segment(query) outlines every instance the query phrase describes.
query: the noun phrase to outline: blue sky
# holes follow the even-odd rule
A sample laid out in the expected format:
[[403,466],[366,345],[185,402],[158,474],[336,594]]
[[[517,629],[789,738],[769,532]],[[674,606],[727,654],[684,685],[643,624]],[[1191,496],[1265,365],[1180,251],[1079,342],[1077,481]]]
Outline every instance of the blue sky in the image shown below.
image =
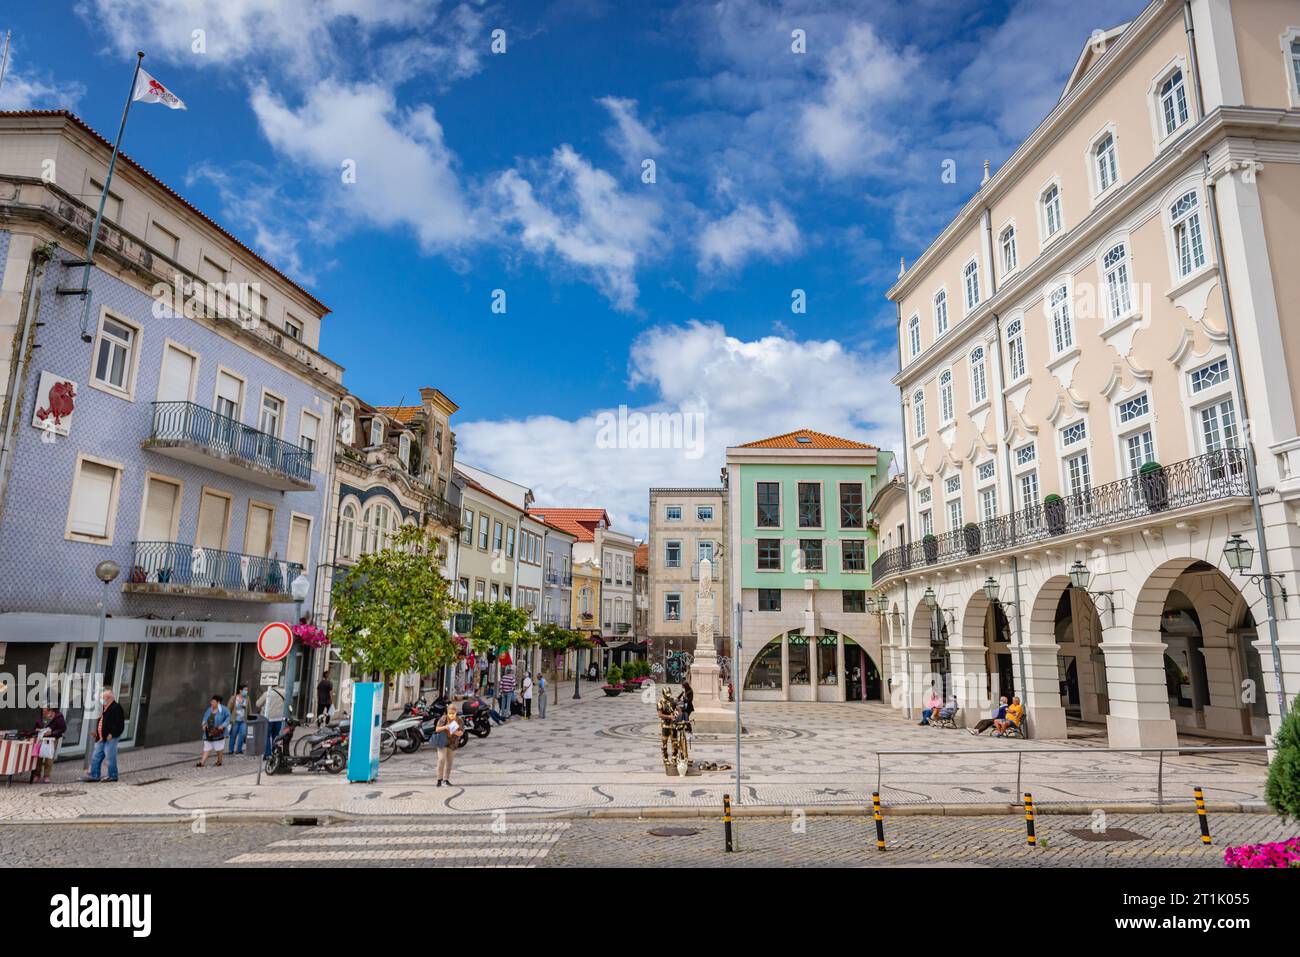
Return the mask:
[[[62,14],[10,0],[0,18],[15,40],[0,107],[69,107],[108,136],[116,127],[136,48],[147,51],[145,67],[187,101],[188,112],[136,107],[123,145],[126,151],[296,278],[329,305],[321,350],[345,365],[348,388],[377,405],[414,400],[421,385],[437,385],[463,406],[457,424],[460,458],[532,486],[545,505],[605,505],[620,527],[643,533],[648,485],[715,484],[726,446],[804,426],[897,447],[893,306],[883,298],[903,255],[912,260],[978,186],[985,158],[998,165],[1050,109],[1088,35],[1134,16],[1142,0],[981,2],[908,0],[886,2],[450,3],[424,0],[80,0]],[[623,404],[634,410],[695,413],[703,425],[703,449],[610,448],[598,441],[598,414]],[[947,159],[956,162],[956,184],[940,181]],[[806,313],[791,311],[794,289],[806,295]],[[506,292],[506,313],[491,311],[496,289]],[[354,184],[339,175],[348,159],[356,164]],[[492,52],[495,30],[504,31],[505,52]],[[654,183],[643,182],[646,159],[654,160]]]

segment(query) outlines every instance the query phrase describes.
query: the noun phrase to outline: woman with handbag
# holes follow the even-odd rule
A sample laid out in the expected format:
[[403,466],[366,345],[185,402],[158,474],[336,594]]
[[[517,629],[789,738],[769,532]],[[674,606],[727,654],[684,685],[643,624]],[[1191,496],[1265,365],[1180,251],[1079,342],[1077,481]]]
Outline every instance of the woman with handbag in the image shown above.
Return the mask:
[[203,768],[210,752],[216,752],[216,766],[222,766],[222,757],[226,749],[226,741],[231,720],[230,712],[224,705],[221,695],[212,695],[209,708],[205,712],[201,727],[203,736],[203,753],[196,767]]
[[42,707],[41,716],[36,725],[38,740],[38,762],[32,777],[32,782],[50,783],[50,776],[61,739],[66,731],[66,719],[56,708]]
[[437,749],[438,760],[437,769],[437,786],[451,783],[449,779],[455,753],[459,745],[459,741],[464,729],[454,705],[449,705],[445,714],[435,727],[434,743]]

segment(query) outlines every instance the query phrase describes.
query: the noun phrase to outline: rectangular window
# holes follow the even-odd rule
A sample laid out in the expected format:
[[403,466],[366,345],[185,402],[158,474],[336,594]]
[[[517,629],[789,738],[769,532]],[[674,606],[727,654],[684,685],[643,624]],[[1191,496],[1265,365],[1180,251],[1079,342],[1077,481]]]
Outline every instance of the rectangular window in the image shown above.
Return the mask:
[[259,429],[268,436],[279,437],[283,413],[283,402],[277,397],[264,392],[262,400],[261,414],[259,421]]
[[1074,506],[1075,515],[1083,515],[1090,511],[1089,495],[1091,482],[1089,457],[1087,453],[1082,453],[1066,460],[1065,464],[1068,493],[1075,499]]
[[758,611],[778,612],[781,611],[781,589],[762,588],[764,589],[758,589]]
[[1205,453],[1226,449],[1238,448],[1238,433],[1233,402],[1230,398],[1204,408],[1199,411],[1202,441]]
[[960,475],[955,475],[949,477],[945,482],[946,493],[950,495],[959,492],[961,488],[961,479]]
[[932,490],[929,486],[919,489],[918,494],[918,502],[921,504],[928,504],[932,498]]
[[670,505],[665,507],[665,517],[667,521],[680,521],[682,517],[681,505]]
[[1121,424],[1131,422],[1148,414],[1150,410],[1147,393],[1143,392],[1121,403],[1118,408],[1119,420]]
[[866,609],[866,594],[865,590],[851,590],[842,590],[842,611],[845,613],[865,613]]
[[311,523],[309,518],[302,516],[295,515],[290,518],[289,536],[286,557],[290,563],[295,563],[306,569],[309,562]]
[[997,517],[997,492],[996,487],[988,487],[979,491],[980,511],[980,515],[981,521],[987,522]]
[[507,530],[506,551],[507,558],[513,559],[515,555],[516,535],[516,529],[512,526]]
[[286,317],[284,325],[285,333],[291,338],[295,340],[301,341],[303,337],[303,327],[302,323],[290,317]]
[[[106,222],[121,223],[122,198],[110,190],[105,199],[103,211],[103,217]],[[94,197],[92,201],[97,209],[99,198],[103,193],[104,184],[91,178],[89,182]]]
[[195,376],[196,359],[194,355],[168,344],[164,350],[157,397],[159,402],[178,402],[189,401],[193,396],[193,387]]
[[681,619],[681,609],[682,601],[680,593],[673,592],[665,593],[664,614],[665,621],[677,621]]
[[1019,476],[1020,508],[1030,508],[1039,505],[1039,486],[1036,471],[1029,471]]
[[179,256],[179,237],[175,234],[155,221],[151,221],[148,226],[147,235],[149,245],[173,261],[177,260]]
[[800,539],[799,544],[799,549],[802,556],[803,570],[808,571],[820,571],[824,570],[823,553],[823,542],[819,539]]
[[990,481],[995,477],[995,463],[992,459],[978,465],[976,470],[977,480],[981,482]]
[[307,454],[309,463],[314,467],[315,463],[315,451],[318,442],[320,422],[319,418],[309,413],[303,412],[300,418],[300,431],[299,444]]
[[921,512],[919,516],[922,536],[932,535],[934,530],[932,511],[927,509]]
[[177,483],[151,476],[146,483],[145,500],[140,528],[140,540],[148,542],[170,542],[175,540],[181,489]]
[[969,311],[977,306],[980,300],[980,290],[978,272],[978,265],[974,260],[964,267],[963,278],[966,310]]
[[479,536],[478,547],[480,550],[487,551],[489,542],[489,529],[490,519],[487,514],[481,514],[479,524]]
[[461,542],[467,545],[473,545],[473,531],[475,514],[473,510],[463,508]]
[[1001,235],[1001,242],[1004,272],[1011,272],[1017,267],[1017,255],[1015,229],[1009,226]]
[[781,539],[758,539],[756,544],[757,548],[757,568],[761,571],[780,571],[782,567],[781,556]]
[[499,584],[494,582],[490,586],[490,599],[493,604],[499,601],[501,597]]
[[712,521],[714,516],[714,511],[713,506],[697,506],[697,521]]
[[960,498],[951,500],[947,503],[948,515],[948,530],[954,531],[962,527],[963,522],[962,509],[962,502]]
[[846,539],[841,541],[842,572],[862,572],[866,570],[866,541],[859,539]]
[[270,557],[274,524],[274,510],[267,506],[250,502],[247,509],[244,546],[243,551],[250,555],[261,557]]
[[863,484],[859,483],[844,483],[839,486],[840,510],[840,528],[863,528],[865,520]]
[[697,541],[697,561],[701,562],[707,560],[714,563],[714,542],[710,541]]
[[114,391],[125,394],[131,391],[131,381],[137,337],[137,331],[129,325],[105,316],[102,321],[95,353],[96,357],[94,380]]
[[677,540],[672,540],[665,543],[664,563],[666,568],[679,568],[681,565],[681,542]]
[[485,597],[485,582],[482,580],[476,580],[475,585],[475,599],[478,601],[483,601]]
[[503,532],[503,524],[499,521],[493,521],[492,549],[497,552],[502,552],[504,543]]
[[1031,443],[1017,449],[1015,453],[1017,465],[1026,465],[1036,460],[1036,448],[1035,444]]
[[1137,475],[1144,464],[1155,460],[1152,432],[1148,429],[1125,438],[1126,455],[1130,474]]
[[1061,430],[1061,443],[1063,447],[1068,447],[1077,443],[1085,440],[1087,436],[1086,420],[1081,420],[1067,426]]
[[822,511],[821,488],[820,483],[800,482],[798,486],[799,518],[799,527],[804,528],[822,528]]
[[1053,184],[1043,195],[1041,202],[1043,210],[1045,237],[1051,237],[1058,232],[1062,224],[1060,197],[1059,189]]
[[1229,381],[1229,370],[1227,358],[1223,358],[1190,373],[1191,390],[1194,395],[1211,387]]
[[780,483],[774,482],[759,482],[756,489],[757,505],[756,526],[762,528],[781,528],[780,501]]

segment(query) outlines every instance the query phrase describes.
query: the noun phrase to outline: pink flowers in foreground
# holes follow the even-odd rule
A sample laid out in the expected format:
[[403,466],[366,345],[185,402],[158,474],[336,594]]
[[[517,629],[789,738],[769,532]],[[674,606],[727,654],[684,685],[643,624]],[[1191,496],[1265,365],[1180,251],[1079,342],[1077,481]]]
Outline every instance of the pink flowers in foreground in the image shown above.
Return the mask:
[[329,644],[329,640],[324,630],[316,625],[305,623],[300,623],[292,627],[292,632],[296,641],[309,648],[320,648]]
[[1284,868],[1289,867],[1300,868],[1300,837],[1295,837],[1284,842],[1247,845],[1227,848],[1224,855],[1225,864],[1230,867],[1243,868]]

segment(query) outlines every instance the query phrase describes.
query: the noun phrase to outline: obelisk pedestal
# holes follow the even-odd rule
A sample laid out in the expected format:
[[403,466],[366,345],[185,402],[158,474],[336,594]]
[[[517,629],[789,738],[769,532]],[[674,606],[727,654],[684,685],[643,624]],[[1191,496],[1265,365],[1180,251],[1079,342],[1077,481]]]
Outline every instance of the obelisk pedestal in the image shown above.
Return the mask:
[[736,716],[733,708],[728,707],[715,645],[713,619],[715,615],[716,599],[712,586],[712,563],[706,559],[700,562],[700,584],[696,602],[697,642],[690,670],[694,709],[690,718],[695,734],[734,734],[736,729]]

